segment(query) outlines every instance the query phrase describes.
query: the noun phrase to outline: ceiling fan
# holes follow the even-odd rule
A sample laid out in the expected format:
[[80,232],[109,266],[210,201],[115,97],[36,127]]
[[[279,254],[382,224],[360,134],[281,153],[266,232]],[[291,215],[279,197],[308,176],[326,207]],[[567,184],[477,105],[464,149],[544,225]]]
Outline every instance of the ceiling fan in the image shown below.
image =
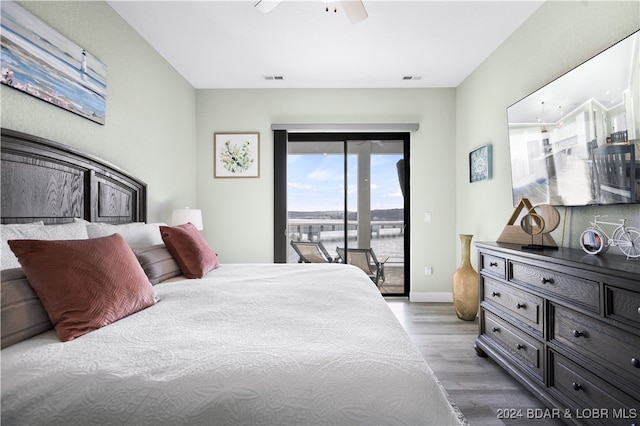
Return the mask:
[[[327,4],[326,9],[328,11],[330,10],[337,11],[336,6],[331,6],[328,4],[339,2],[345,14],[351,23],[354,24],[358,23],[364,20],[369,16],[361,0],[324,0]],[[256,8],[262,12],[267,13],[271,12],[282,0],[260,0],[255,5]]]

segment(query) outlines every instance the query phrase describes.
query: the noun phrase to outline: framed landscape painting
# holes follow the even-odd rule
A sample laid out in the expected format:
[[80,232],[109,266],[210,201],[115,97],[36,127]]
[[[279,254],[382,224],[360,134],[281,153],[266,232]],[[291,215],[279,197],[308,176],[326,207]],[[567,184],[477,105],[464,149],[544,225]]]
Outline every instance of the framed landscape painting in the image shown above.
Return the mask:
[[12,1],[2,0],[0,25],[2,33],[1,48],[0,79],[1,83],[100,124],[105,124],[106,100],[106,65],[82,48]]
[[259,177],[259,132],[250,132],[246,133],[214,133],[214,177],[219,178],[230,178],[234,177],[243,178],[255,178]]

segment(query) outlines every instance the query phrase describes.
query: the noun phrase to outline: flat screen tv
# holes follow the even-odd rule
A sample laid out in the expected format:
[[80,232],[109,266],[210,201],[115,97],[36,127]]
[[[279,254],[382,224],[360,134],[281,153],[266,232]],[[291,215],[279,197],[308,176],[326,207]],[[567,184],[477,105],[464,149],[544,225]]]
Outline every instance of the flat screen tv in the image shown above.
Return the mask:
[[524,197],[534,204],[550,204],[556,206],[602,205],[640,202],[640,30],[624,39],[526,97],[507,108],[514,207]]

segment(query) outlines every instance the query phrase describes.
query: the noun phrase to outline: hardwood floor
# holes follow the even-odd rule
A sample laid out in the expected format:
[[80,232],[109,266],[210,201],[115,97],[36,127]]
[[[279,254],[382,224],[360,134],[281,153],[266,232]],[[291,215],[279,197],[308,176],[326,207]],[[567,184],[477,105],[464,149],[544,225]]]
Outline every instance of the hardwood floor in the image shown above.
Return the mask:
[[[435,373],[455,404],[459,407],[471,426],[511,425],[542,426],[563,424],[559,420],[539,419],[527,419],[526,409],[546,408],[536,397],[488,357],[483,358],[476,355],[473,345],[478,332],[478,321],[463,321],[458,319],[451,303],[411,303],[404,299],[387,299],[387,303]],[[498,413],[505,409],[522,409],[523,418],[518,419],[498,419]]]

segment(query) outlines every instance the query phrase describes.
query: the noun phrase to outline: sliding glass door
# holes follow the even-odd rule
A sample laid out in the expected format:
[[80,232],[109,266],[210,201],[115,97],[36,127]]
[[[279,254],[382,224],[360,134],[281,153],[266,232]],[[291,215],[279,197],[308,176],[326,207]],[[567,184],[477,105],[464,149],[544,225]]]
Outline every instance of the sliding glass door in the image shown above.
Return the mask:
[[[307,241],[322,242],[333,259],[337,257],[336,246],[345,247],[345,189],[354,183],[348,183],[349,174],[345,174],[345,156],[344,143],[340,141],[323,141],[311,142],[288,141],[287,168],[287,232],[289,239],[296,241]],[[293,249],[289,247],[287,262],[294,263],[300,259]],[[354,157],[346,157],[347,163],[353,163]]]
[[338,258],[337,248],[371,248],[379,260],[384,261],[384,279],[379,282],[382,293],[392,295],[408,295],[408,203],[406,187],[408,180],[408,134],[330,134],[290,133],[276,138],[276,175],[275,242],[276,262],[299,262],[299,257],[290,245],[290,241],[307,241],[322,242],[332,258]]

